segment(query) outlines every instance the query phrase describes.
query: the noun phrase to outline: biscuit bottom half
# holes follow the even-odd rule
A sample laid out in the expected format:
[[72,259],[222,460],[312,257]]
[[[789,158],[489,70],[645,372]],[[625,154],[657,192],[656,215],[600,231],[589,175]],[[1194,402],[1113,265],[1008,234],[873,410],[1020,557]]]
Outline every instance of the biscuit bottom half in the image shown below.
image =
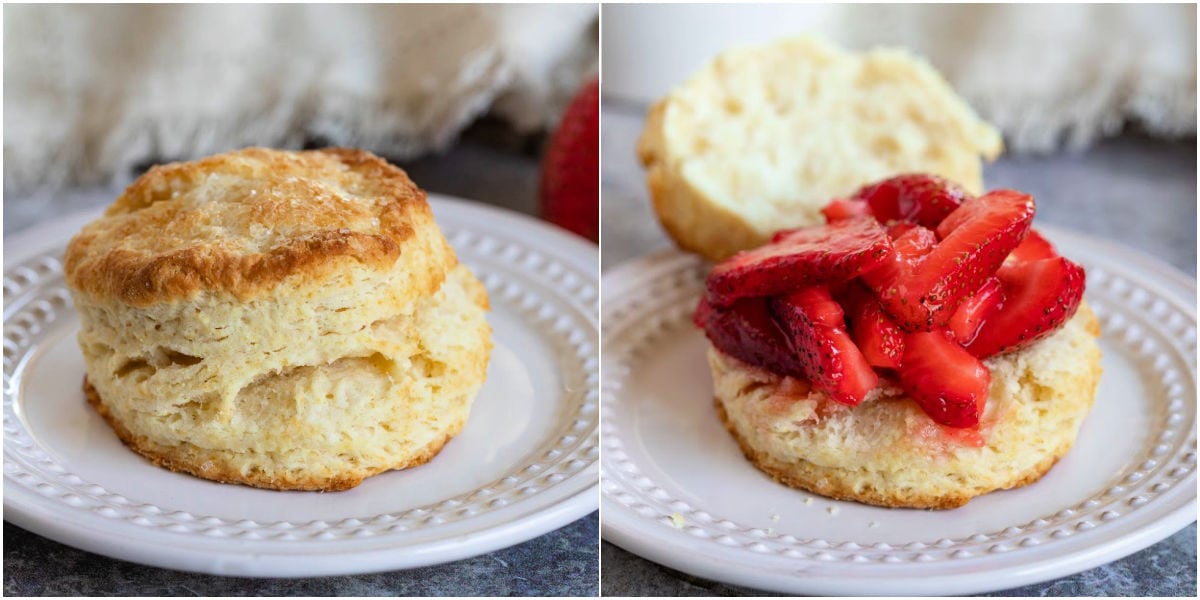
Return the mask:
[[[262,372],[227,397],[167,393],[171,377],[200,382],[218,378],[224,365],[212,365],[210,360],[169,362],[157,368],[139,361],[137,369],[111,369],[120,359],[91,360],[83,386],[88,400],[127,446],[160,466],[210,480],[278,490],[336,491],[352,488],[367,477],[389,470],[413,467],[431,460],[465,425],[473,401],[485,378],[492,343],[484,312],[488,302],[481,283],[463,266],[451,271],[439,290],[405,313],[371,323],[348,335],[327,335],[317,339],[338,339],[347,354],[319,364],[297,365]],[[229,364],[228,372],[244,366]]]
[[1069,451],[1092,404],[1101,373],[1098,320],[1085,302],[1058,332],[1023,350],[984,361],[991,371],[990,395],[978,430],[958,430],[937,425],[896,386],[884,382],[857,407],[844,406],[811,389],[807,382],[778,376],[741,362],[710,347],[707,355],[713,376],[717,412],[751,463],[781,483],[828,497],[887,507],[945,509],[963,506],[973,498],[992,491],[1020,487],[1037,481]]

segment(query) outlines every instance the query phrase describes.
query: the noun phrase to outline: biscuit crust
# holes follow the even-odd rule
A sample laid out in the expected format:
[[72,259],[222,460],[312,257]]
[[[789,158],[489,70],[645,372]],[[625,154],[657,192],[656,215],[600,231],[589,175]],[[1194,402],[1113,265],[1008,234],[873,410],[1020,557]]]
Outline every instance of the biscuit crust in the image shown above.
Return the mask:
[[960,507],[981,494],[1028,485],[1042,478],[1070,449],[1093,402],[1101,371],[1098,321],[1085,303],[1059,332],[1017,353],[990,358],[987,363],[993,374],[991,392],[981,425],[982,444],[961,444],[948,429],[935,424],[897,388],[881,387],[857,407],[845,407],[810,389],[806,382],[784,379],[733,359],[710,347],[709,360],[713,370],[717,414],[750,463],[780,483],[831,498],[893,508],[946,509]]
[[399,260],[412,261],[410,272],[428,274],[416,286],[423,295],[432,292],[455,261],[453,253],[435,227],[425,194],[401,170],[367,151],[341,148],[294,152],[249,148],[194,161],[156,166],[132,183],[99,220],[87,225],[68,245],[64,263],[66,279],[74,290],[90,295],[96,302],[115,301],[137,307],[189,298],[201,291],[227,293],[246,301],[290,279],[318,281],[351,264],[386,270]]
[[[729,418],[723,403],[716,397],[715,404],[719,418],[738,444],[744,456],[759,469],[781,484],[837,500],[851,501],[890,508],[951,509],[966,505],[973,498],[981,494],[964,491],[935,494],[872,488],[858,489],[850,481],[856,476],[848,470],[824,468],[803,459],[796,459],[786,466],[781,466],[767,454],[758,450],[742,437]],[[993,489],[1015,489],[1035,482],[1047,473],[1069,449],[1069,445],[1060,452],[1045,458],[1010,485]]]
[[218,450],[205,450],[189,444],[166,448],[144,436],[134,434],[113,416],[98,393],[84,376],[83,389],[87,401],[108,424],[125,445],[161,468],[221,483],[236,484],[271,490],[314,491],[330,492],[347,490],[358,486],[364,479],[386,471],[404,469],[419,466],[433,459],[453,437],[457,435],[465,424],[465,418],[458,421],[443,434],[421,449],[389,466],[379,465],[320,476],[282,472],[271,473],[261,470],[244,472],[231,466],[230,453]]
[[274,489],[333,491],[353,487],[372,474],[424,464],[462,429],[487,373],[492,342],[485,313],[490,305],[483,284],[457,258],[433,218],[425,196],[402,171],[365,152],[340,149],[306,152],[247,149],[198,161],[157,167],[133,184],[101,218],[86,226],[67,248],[67,280],[80,321],[78,341],[86,366],[86,396],[126,445],[161,466],[211,480]]

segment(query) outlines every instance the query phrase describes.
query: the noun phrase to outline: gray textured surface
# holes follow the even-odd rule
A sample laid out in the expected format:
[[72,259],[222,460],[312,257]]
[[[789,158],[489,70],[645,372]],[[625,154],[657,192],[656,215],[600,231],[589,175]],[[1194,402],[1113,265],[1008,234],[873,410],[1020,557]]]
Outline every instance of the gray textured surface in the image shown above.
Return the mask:
[[597,513],[593,514],[554,532],[507,549],[443,565],[364,575],[295,579],[259,579],[220,577],[160,569],[106,558],[48,540],[5,522],[4,527],[4,595],[9,596],[281,596],[285,595],[322,596],[595,596],[598,524]]
[[[985,181],[988,188],[1011,187],[1032,193],[1038,199],[1038,221],[1122,243],[1160,259],[1195,278],[1196,269],[1196,165],[1196,140],[1172,143],[1131,136],[1109,140],[1083,154],[1033,158],[1005,158],[985,169]],[[633,150],[643,122],[641,107],[604,103],[602,115],[602,270],[607,270],[646,253],[673,245],[659,227],[648,204],[643,174]],[[1196,565],[1196,527],[1195,522],[1168,539],[1114,563],[1049,582],[1000,592],[994,595],[1037,596],[1195,596],[1197,592]],[[731,586],[687,575],[641,558],[605,541],[602,550],[602,594],[619,596],[762,595],[761,591]]]
[[[4,594],[11,596],[57,595],[74,596],[105,595],[140,596],[199,595],[409,596],[414,595],[483,596],[595,596],[598,592],[598,513],[594,512],[562,528],[519,545],[477,557],[437,566],[365,575],[300,579],[255,579],[219,577],[154,568],[108,558],[59,544],[6,522],[4,526]],[[530,215],[536,211],[538,163],[535,157],[539,139],[510,138],[484,124],[469,131],[465,140],[445,155],[403,164],[414,180],[430,191],[475,199]],[[19,231],[49,217],[97,205],[97,198],[111,200],[121,189],[117,186],[104,190],[64,190],[28,198],[6,198],[4,233]]]
[[[1005,590],[985,595],[1026,597],[1061,596],[1196,596],[1196,525],[1192,524],[1177,534],[1158,544],[1105,566],[1044,583]],[[759,590],[720,583],[689,575],[643,559],[608,542],[602,542],[602,593],[607,596],[748,596],[776,595]]]

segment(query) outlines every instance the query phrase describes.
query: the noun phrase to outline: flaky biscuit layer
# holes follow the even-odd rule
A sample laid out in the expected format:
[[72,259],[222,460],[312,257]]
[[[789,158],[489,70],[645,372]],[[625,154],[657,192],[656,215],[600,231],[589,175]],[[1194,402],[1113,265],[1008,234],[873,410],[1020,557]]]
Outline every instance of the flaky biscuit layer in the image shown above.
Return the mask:
[[801,381],[781,377],[738,361],[710,347],[708,355],[719,416],[751,462],[781,483],[834,498],[882,506],[943,509],[961,506],[980,494],[1026,485],[1040,479],[1070,448],[1093,403],[1101,371],[1098,321],[1085,302],[1058,332],[1023,350],[984,361],[991,371],[991,391],[979,430],[983,443],[975,448],[970,434],[939,426],[897,388],[882,385],[856,408],[838,404]]
[[[208,479],[274,489],[343,490],[376,473],[425,463],[464,426],[473,400],[485,379],[491,346],[490,329],[483,315],[487,300],[481,285],[465,267],[459,266],[436,294],[420,301],[411,313],[393,315],[350,333],[333,333],[309,339],[292,338],[286,348],[319,348],[320,355],[333,358],[308,364],[297,359],[282,369],[264,358],[274,352],[249,351],[216,361],[211,357],[145,359],[111,352],[93,353],[99,345],[86,328],[82,335],[88,367],[85,388],[92,403],[127,445],[160,465]],[[260,331],[268,340],[273,332]],[[223,396],[212,390],[228,390]]]
[[344,149],[292,152],[252,148],[193,161],[156,167],[133,183],[109,209],[70,241],[65,260],[66,279],[82,324],[78,338],[86,362],[86,396],[128,445],[162,466],[211,479],[277,489],[331,490],[349,488],[373,473],[422,464],[462,428],[486,373],[491,346],[490,328],[484,316],[489,304],[483,286],[457,258],[435,222],[425,196],[400,169],[367,152]]

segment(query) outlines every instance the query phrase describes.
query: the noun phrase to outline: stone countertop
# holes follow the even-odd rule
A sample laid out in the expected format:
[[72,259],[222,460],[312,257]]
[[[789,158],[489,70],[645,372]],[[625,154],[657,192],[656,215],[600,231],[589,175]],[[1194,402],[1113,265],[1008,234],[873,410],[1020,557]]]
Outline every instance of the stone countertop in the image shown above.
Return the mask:
[[[987,188],[1011,187],[1032,193],[1039,201],[1038,221],[1118,242],[1164,261],[1193,278],[1197,267],[1196,141],[1167,142],[1131,135],[1105,141],[1087,152],[1040,157],[1004,158],[984,169]],[[644,176],[633,149],[643,124],[644,107],[606,101],[602,102],[602,270],[606,271],[634,258],[673,245],[659,226],[649,205]],[[1195,522],[1164,541],[1110,564],[1056,580],[990,594],[997,596],[1193,596],[1197,595]],[[609,542],[602,542],[602,595],[624,596],[766,595],[760,590],[727,585],[675,571],[639,557]]]
[[[468,559],[435,566],[363,575],[294,579],[255,579],[213,576],[150,567],[97,555],[54,542],[6,522],[4,526],[4,594],[10,596],[62,595],[67,596],[173,596],[281,595],[333,596],[595,596],[598,592],[598,512],[594,512],[557,530],[515,546]],[[514,138],[494,132],[485,124],[468,131],[462,142],[442,156],[400,163],[415,181],[430,191],[478,200],[526,214],[535,214],[538,178],[537,139]],[[6,198],[4,233],[16,233],[46,218],[110,202],[122,189],[115,186],[44,193],[25,199]]]
[[513,547],[450,563],[413,569],[360,575],[282,579],[259,579],[217,576],[162,569],[108,558],[60,544],[4,522],[4,595],[11,596],[320,596],[593,596],[597,595],[598,513],[594,513],[562,528]]

